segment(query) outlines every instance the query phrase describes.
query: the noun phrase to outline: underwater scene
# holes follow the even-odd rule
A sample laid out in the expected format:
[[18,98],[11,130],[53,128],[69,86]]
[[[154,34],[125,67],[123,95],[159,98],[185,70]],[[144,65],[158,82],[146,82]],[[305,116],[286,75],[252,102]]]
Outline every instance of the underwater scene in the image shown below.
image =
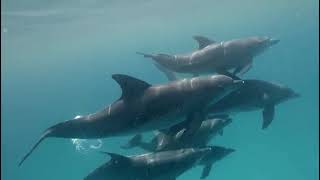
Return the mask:
[[319,0],[224,0],[134,0],[77,0],[63,1],[33,0],[29,1],[15,0],[3,0],[1,4],[1,179],[8,180],[161,180],[232,179],[261,180],[315,180],[319,178],[319,99],[319,9]]

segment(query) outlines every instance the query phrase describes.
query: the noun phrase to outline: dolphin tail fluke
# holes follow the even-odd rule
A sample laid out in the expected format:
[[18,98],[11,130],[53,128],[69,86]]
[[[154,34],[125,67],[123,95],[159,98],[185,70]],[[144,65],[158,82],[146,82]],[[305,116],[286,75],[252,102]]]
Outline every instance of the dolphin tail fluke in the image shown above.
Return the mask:
[[140,145],[141,144],[142,136],[141,134],[138,134],[136,135],[132,138],[131,138],[127,144],[122,146],[120,147],[124,149],[129,149]]
[[32,153],[38,146],[42,141],[48,137],[51,132],[51,131],[49,128],[40,138],[37,142],[32,148],[22,159],[19,164],[20,167],[23,163]]
[[154,55],[150,54],[143,53],[141,52],[136,52],[137,54],[142,55],[146,58],[154,58]]

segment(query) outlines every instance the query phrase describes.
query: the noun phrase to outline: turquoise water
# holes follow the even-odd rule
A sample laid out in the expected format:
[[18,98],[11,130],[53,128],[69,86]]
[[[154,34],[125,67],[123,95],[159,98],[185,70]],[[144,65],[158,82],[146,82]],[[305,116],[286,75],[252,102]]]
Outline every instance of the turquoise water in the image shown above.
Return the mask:
[[[150,61],[135,54],[136,51],[149,52],[180,53],[189,51],[197,47],[191,36],[197,34],[204,35],[219,41],[256,35],[265,35],[278,38],[282,41],[255,59],[253,67],[244,77],[278,82],[287,85],[301,94],[301,98],[288,101],[277,107],[275,120],[267,130],[261,130],[261,112],[244,113],[234,116],[234,123],[225,129],[223,136],[215,139],[210,143],[238,149],[236,152],[214,166],[209,179],[235,179],[258,180],[283,179],[298,180],[316,180],[319,174],[318,153],[319,96],[318,69],[319,47],[318,0],[284,0],[229,0],[225,1],[211,0],[198,1],[170,0],[104,1],[100,0],[90,1],[29,1],[12,0],[1,2],[1,76],[1,177],[5,180],[51,180],[62,179],[73,180],[80,179],[109,158],[92,151],[84,154],[77,151],[69,139],[49,139],[43,142],[20,169],[17,165],[22,157],[39,137],[43,130],[52,125],[78,115],[94,112],[117,99],[120,95],[120,88],[111,78],[111,74],[122,73],[134,76],[153,84],[166,82],[166,77],[154,67]],[[143,153],[138,149],[126,151],[119,148],[129,137],[103,139],[103,150],[129,155]],[[199,179],[202,169],[197,167],[183,174],[179,179],[190,180]]]

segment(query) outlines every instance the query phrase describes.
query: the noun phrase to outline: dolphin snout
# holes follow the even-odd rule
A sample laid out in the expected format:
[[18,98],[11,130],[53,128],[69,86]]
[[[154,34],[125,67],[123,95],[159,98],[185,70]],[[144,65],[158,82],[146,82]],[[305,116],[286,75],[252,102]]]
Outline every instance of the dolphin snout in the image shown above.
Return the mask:
[[227,154],[230,154],[236,151],[235,149],[229,148],[227,150]]
[[294,93],[290,96],[293,98],[296,98],[301,97],[301,94],[299,93]]
[[231,123],[232,123],[232,119],[230,118],[226,118],[226,120],[225,118],[223,122],[227,125]]
[[270,45],[274,45],[280,42],[280,40],[278,39],[271,38],[270,41]]

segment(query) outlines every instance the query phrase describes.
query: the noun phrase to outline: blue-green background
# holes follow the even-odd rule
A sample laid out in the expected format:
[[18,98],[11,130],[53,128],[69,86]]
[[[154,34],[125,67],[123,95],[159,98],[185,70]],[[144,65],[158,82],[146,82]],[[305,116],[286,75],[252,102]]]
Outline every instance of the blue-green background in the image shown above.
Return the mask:
[[[33,0],[29,1],[17,0],[3,0],[1,4],[1,177],[5,180],[55,180],[59,179],[74,180],[81,179],[108,158],[94,152],[85,155],[77,152],[69,140],[61,139],[49,139],[43,142],[22,167],[18,168],[17,163],[38,138],[44,129],[56,123],[72,118],[76,115],[89,113],[100,109],[117,99],[121,93],[119,87],[111,78],[112,73],[125,73],[154,84],[166,82],[165,78],[148,60],[136,55],[134,51],[173,53],[189,52],[197,47],[191,36],[196,34],[208,36],[218,41],[255,35],[265,35],[280,39],[282,41],[255,59],[253,68],[244,77],[274,81],[285,84],[302,94],[301,98],[289,101],[277,107],[275,120],[267,131],[261,130],[261,112],[256,112],[240,114],[234,117],[234,123],[225,129],[224,136],[215,138],[211,143],[236,148],[237,152],[215,165],[209,179],[284,180],[316,180],[319,174],[318,153],[319,96],[318,69],[319,62],[318,19],[318,0],[160,0],[75,0],[65,1]],[[139,154],[142,150],[123,151],[119,147],[128,137],[104,139],[103,150],[125,154]],[[187,180],[199,179],[201,170],[198,166],[179,178]]]

